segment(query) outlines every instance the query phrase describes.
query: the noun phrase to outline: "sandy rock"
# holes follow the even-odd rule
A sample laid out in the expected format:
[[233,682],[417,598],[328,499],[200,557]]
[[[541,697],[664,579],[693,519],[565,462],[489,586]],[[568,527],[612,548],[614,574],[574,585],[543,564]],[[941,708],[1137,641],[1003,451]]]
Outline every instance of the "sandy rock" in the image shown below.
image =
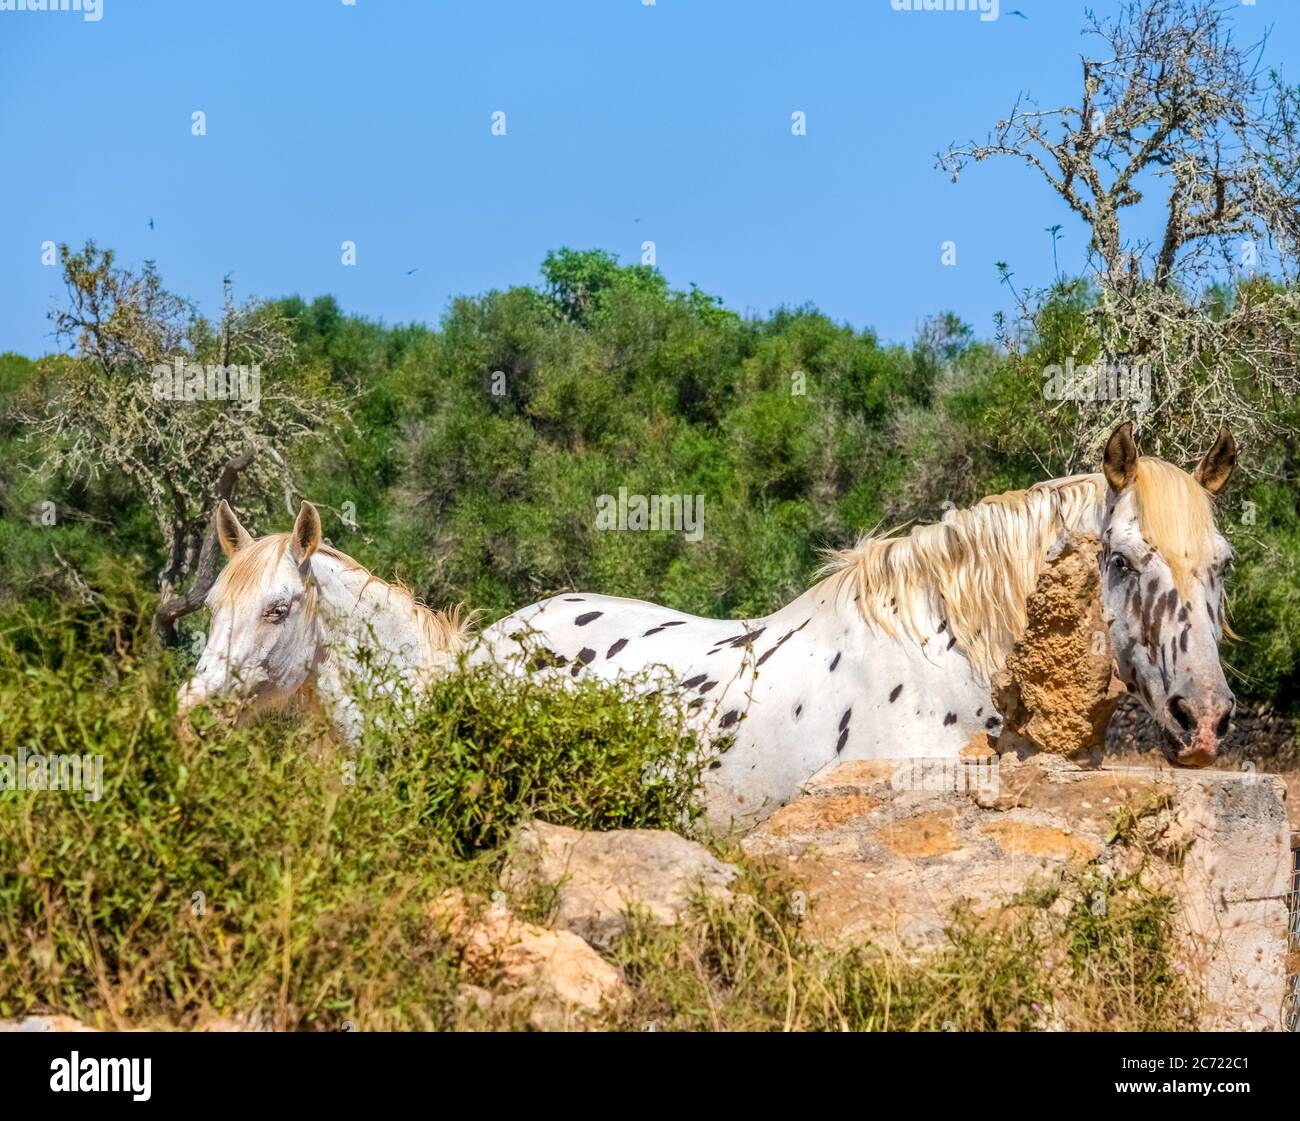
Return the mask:
[[[1286,977],[1289,832],[1281,780],[1265,775],[1149,768],[1084,769],[1056,755],[1038,754],[1023,760],[1008,753],[993,759],[976,755],[943,764],[908,760],[847,763],[813,780],[803,797],[772,816],[742,841],[747,854],[782,862],[805,886],[810,907],[807,931],[827,943],[870,939],[912,954],[943,945],[952,909],[964,900],[978,912],[992,913],[1030,887],[1090,864],[1121,871],[1143,862],[1177,904],[1176,930],[1183,956],[1208,997],[1207,1030],[1265,1030],[1278,1026]],[[1133,836],[1117,831],[1115,823],[1140,811]]]
[[[1113,801],[1077,822],[1068,820],[1064,807],[1050,811],[1021,801],[1006,779],[1013,770],[1024,774],[1020,786],[1042,770],[1075,766],[1048,755],[1017,764],[1013,757],[972,756],[943,766],[903,760],[851,762],[829,771],[809,784],[806,795],[779,812],[748,836],[742,844],[749,854],[783,858],[797,877],[806,878],[813,905],[809,932],[828,941],[869,937],[898,947],[941,946],[952,907],[964,899],[980,910],[998,906],[1039,877],[1047,876],[1071,863],[1084,863],[1102,849]],[[844,804],[855,804],[862,811],[848,818],[842,811]]]
[[1184,777],[1170,815],[1177,866],[1168,866],[1168,875],[1180,904],[1178,920],[1191,965],[1204,980],[1216,1028],[1227,1030],[1273,1030],[1278,1024],[1279,993],[1285,990],[1287,970],[1288,889],[1291,873],[1290,828],[1282,798],[1286,790],[1278,778],[1266,775],[1215,773],[1198,782],[1194,772],[1176,772]]
[[1292,831],[1300,834],[1300,770],[1291,770],[1279,776],[1287,787],[1287,803]]
[[999,753],[987,732],[979,732],[968,741],[962,748],[958,754],[963,758],[975,759],[990,758]]
[[488,991],[531,1002],[533,1025],[548,1029],[582,1026],[583,1019],[622,999],[628,991],[621,971],[605,961],[582,939],[567,931],[551,930],[521,920],[505,908],[468,899],[462,891],[452,890],[440,897],[429,910],[436,928],[451,941],[460,957],[460,973],[476,994]]
[[1044,570],[1027,605],[1028,620],[1025,634],[992,682],[994,703],[1005,720],[998,748],[1024,748],[1016,738],[1023,737],[1030,749],[1060,754],[1101,756],[1110,719],[1125,691],[1112,681],[1112,657],[1101,610],[1097,558],[1100,543],[1095,534],[1070,534]]
[[638,829],[590,833],[533,820],[517,831],[501,880],[510,893],[525,893],[539,884],[555,885],[556,895],[553,926],[576,935],[599,949],[607,949],[625,929],[630,907],[667,926],[678,922],[701,892],[719,902],[731,903],[730,885],[738,870],[714,857],[705,847],[669,831]]

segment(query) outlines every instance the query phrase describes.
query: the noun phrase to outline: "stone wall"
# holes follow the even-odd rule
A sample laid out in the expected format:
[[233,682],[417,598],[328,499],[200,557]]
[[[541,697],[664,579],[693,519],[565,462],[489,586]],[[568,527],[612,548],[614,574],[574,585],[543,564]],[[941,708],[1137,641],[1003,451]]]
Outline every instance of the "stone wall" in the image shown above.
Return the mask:
[[[1115,767],[1087,770],[1057,756],[982,755],[961,782],[943,782],[906,761],[849,762],[812,781],[803,797],[780,810],[744,840],[746,852],[782,860],[807,886],[815,932],[824,939],[874,938],[910,951],[940,945],[953,907],[966,900],[979,912],[997,908],[1065,870],[1092,866],[1103,874],[1129,868],[1141,857],[1177,905],[1176,931],[1184,963],[1206,992],[1205,1030],[1277,1030],[1282,1024],[1288,965],[1288,897],[1291,868],[1290,835],[1281,780],[1264,774]],[[1115,820],[1120,808],[1157,805],[1133,838],[1116,837]]]

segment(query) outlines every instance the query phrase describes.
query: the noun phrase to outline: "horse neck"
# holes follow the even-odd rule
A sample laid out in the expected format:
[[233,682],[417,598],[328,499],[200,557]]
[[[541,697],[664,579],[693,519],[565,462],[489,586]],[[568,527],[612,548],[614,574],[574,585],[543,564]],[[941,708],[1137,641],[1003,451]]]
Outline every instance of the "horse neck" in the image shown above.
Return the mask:
[[404,676],[418,675],[431,656],[418,612],[410,594],[334,557],[323,557],[313,568],[317,585],[317,610],[327,657],[353,672],[366,668],[383,669]]

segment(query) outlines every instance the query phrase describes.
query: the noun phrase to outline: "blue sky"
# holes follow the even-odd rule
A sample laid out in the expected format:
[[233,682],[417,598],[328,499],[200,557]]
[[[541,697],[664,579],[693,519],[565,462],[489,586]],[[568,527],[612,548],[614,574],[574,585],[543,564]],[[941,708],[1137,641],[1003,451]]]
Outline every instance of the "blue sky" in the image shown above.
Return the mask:
[[[889,0],[464,0],[302,0],[198,2],[105,0],[102,19],[87,23],[79,13],[0,11],[0,148],[7,173],[0,217],[0,348],[33,355],[53,349],[46,314],[61,292],[57,269],[41,266],[41,242],[98,240],[131,266],[153,258],[169,287],[216,311],[222,276],[232,273],[239,297],[335,294],[345,309],[390,322],[437,322],[452,296],[535,281],[549,247],[600,247],[634,263],[649,240],[671,285],[697,284],[743,312],[811,302],[838,320],[905,342],[926,315],[953,309],[987,338],[995,311],[1010,306],[992,263],[1010,261],[1018,285],[1047,284],[1052,272],[1048,225],[1063,223],[1060,260],[1067,272],[1083,264],[1085,232],[1029,170],[1005,162],[974,166],[955,187],[934,166],[934,153],[950,141],[983,136],[1024,88],[1045,105],[1076,100],[1084,4],[1066,0],[1003,0],[999,19],[982,23],[976,14],[894,12]],[[1262,0],[1235,15],[1242,42],[1274,25],[1265,61],[1297,81],[1300,3]],[[339,263],[344,240],[357,243],[356,267]],[[943,241],[957,243],[957,267],[941,265]],[[807,136],[791,136],[791,113],[806,113]],[[193,112],[206,114],[207,135],[191,135]],[[506,136],[490,134],[495,111],[506,113]]]

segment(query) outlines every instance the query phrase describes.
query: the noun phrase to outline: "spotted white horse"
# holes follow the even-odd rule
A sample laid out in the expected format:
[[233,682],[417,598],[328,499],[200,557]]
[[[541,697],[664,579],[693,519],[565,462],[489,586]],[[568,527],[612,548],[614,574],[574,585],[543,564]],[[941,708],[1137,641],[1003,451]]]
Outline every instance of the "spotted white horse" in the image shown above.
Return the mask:
[[205,648],[193,676],[178,694],[179,731],[189,734],[188,713],[197,705],[221,696],[240,700],[243,714],[296,705],[324,709],[344,742],[356,743],[363,721],[360,700],[383,692],[404,703],[451,663],[465,644],[466,630],[457,611],[436,612],[419,603],[406,588],[380,579],[347,555],[324,542],[318,511],[304,501],[291,532],[252,538],[223,499],[214,514],[214,527],[228,561],[206,599],[212,618]]
[[1235,705],[1217,654],[1223,625],[1223,578],[1231,550],[1216,529],[1211,501],[1234,469],[1236,447],[1225,428],[1192,475],[1156,458],[1140,457],[1126,423],[1108,440],[1102,473],[1050,480],[1026,490],[995,496],[900,537],[869,537],[835,557],[823,580],[771,616],[735,621],[702,618],[643,601],[582,593],[556,595],[521,610],[484,631],[470,661],[495,662],[511,672],[609,678],[646,673],[677,697],[705,741],[730,745],[708,764],[703,792],[709,819],[716,827],[751,825],[797,795],[810,776],[839,761],[891,757],[954,757],[976,732],[1001,729],[988,684],[1026,626],[1026,603],[1053,547],[1068,530],[1089,530],[1100,534],[1103,608],[1118,675],[1168,734],[1167,755],[1176,765],[1203,766],[1212,762]]

